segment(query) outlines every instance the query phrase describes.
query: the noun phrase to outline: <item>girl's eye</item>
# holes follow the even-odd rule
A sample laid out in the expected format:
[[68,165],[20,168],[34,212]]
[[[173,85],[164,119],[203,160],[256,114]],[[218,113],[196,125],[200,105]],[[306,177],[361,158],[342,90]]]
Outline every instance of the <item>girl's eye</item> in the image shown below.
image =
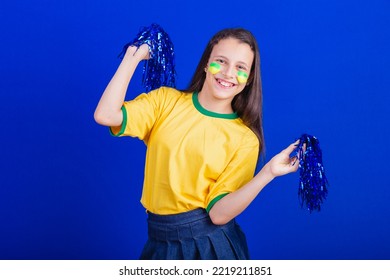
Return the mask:
[[237,68],[240,70],[245,71],[247,70],[246,67],[245,67],[241,65],[240,64]]
[[224,64],[226,62],[222,59],[216,59],[217,62],[221,64]]

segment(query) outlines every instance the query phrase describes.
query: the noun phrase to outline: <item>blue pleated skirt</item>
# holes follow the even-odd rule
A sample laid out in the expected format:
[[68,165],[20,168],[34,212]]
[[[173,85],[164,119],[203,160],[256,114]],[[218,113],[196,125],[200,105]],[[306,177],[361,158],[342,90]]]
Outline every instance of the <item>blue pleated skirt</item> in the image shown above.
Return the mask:
[[194,260],[198,259],[211,260],[226,260],[249,259],[249,256],[246,238],[240,227],[234,219],[228,223],[222,226],[213,224],[206,210],[202,209],[197,209],[192,211],[171,215],[159,215],[148,213],[148,239],[141,254],[140,259],[167,260]]

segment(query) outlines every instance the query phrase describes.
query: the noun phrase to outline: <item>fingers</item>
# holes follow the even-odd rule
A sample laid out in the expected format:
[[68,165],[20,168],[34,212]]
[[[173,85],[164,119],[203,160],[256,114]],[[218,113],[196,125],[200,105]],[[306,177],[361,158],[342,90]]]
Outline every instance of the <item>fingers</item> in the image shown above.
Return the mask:
[[296,164],[298,160],[298,156],[293,156],[295,157],[290,158],[290,166],[295,166],[295,164]]
[[147,60],[150,59],[151,55],[149,47],[147,44],[142,44],[139,48],[143,55],[143,59]]
[[129,52],[133,57],[134,55],[137,51],[137,47],[133,45],[130,45],[129,47],[128,45],[127,52]]
[[297,140],[297,141],[291,144],[285,149],[282,152],[289,155],[296,149],[299,143],[299,140]]
[[149,48],[147,44],[143,44],[140,46],[136,46],[132,45],[128,47],[127,51],[133,56],[137,56],[138,57],[142,60],[144,59],[146,60],[150,58]]
[[302,153],[299,153],[298,158],[300,159],[301,156],[303,161],[305,159],[306,149],[306,144],[305,142],[302,146]]

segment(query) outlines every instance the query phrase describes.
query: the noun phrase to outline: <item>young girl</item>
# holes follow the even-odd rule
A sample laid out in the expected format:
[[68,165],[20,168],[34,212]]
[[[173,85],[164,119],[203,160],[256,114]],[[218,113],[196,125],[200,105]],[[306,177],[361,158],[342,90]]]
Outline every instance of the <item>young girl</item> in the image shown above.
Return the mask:
[[259,154],[263,151],[264,144],[262,124],[262,100],[259,51],[256,40],[250,32],[242,28],[221,30],[209,42],[204,52],[188,89],[183,91],[167,87],[163,87],[140,95],[132,101],[124,101],[128,85],[137,66],[143,60],[149,58],[148,45],[138,47],[130,46],[115,74],[105,90],[95,111],[95,120],[102,125],[109,126],[113,135],[139,137],[147,146],[144,186],[141,201],[148,214],[148,238],[140,258],[145,259],[248,259],[249,255],[245,236],[235,219],[253,200],[264,187],[274,178],[297,170],[296,157],[289,158],[298,143],[294,143],[270,160],[255,177],[253,177]]

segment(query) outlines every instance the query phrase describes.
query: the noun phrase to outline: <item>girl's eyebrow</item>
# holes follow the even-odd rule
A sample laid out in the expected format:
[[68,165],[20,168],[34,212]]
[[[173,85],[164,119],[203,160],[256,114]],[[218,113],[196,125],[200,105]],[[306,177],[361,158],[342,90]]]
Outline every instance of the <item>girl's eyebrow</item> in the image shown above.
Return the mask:
[[[230,60],[226,57],[222,55],[217,55],[213,57],[213,59],[217,58],[221,58],[228,61]],[[247,67],[249,67],[248,64],[243,61],[238,61],[238,63],[245,65]]]

